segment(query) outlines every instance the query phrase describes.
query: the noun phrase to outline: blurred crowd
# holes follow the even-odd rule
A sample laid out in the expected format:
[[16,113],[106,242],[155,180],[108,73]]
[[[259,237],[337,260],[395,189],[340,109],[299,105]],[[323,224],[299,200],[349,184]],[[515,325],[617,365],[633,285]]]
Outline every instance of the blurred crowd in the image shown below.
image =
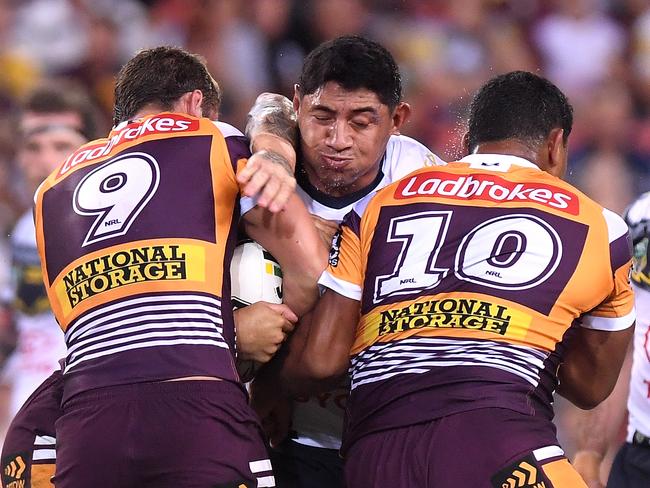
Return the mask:
[[304,55],[321,42],[343,34],[358,33],[380,41],[396,56],[403,74],[406,100],[413,106],[413,115],[404,132],[420,140],[445,160],[461,156],[460,140],[467,105],[475,89],[496,74],[521,68],[543,74],[567,93],[576,110],[569,179],[597,201],[619,213],[641,192],[650,190],[650,0],[0,0],[0,255],[0,287],[9,280],[11,258],[2,251],[18,217],[30,206],[32,196],[23,170],[15,161],[21,135],[16,126],[16,116],[30,91],[47,80],[64,78],[77,84],[72,89],[88,95],[98,108],[98,136],[110,129],[114,76],[121,65],[140,48],[164,44],[181,46],[203,55],[225,94],[220,119],[242,128],[248,108],[261,91],[276,91],[291,97]]

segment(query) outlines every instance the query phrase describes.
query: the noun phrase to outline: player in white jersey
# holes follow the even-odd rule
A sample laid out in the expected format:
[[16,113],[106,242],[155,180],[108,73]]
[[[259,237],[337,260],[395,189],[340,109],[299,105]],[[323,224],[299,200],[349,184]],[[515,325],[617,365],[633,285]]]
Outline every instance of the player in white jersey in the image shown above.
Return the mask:
[[[401,100],[401,85],[399,71],[390,53],[378,44],[363,38],[346,36],[322,44],[306,58],[294,97],[300,134],[297,169],[298,193],[309,210],[326,232],[325,220],[339,224],[356,202],[416,169],[445,163],[420,143],[398,133],[410,112],[409,106]],[[334,390],[312,397],[294,399],[289,438],[276,448],[273,464],[277,487],[342,487],[342,462],[338,454],[340,448],[345,404],[350,389],[345,378]],[[254,383],[254,401],[263,417],[269,412],[263,397],[278,397],[268,368]],[[264,95],[259,97],[251,113],[256,117],[273,104],[273,97]]]
[[[628,419],[625,443],[620,447],[612,465],[606,486],[610,488],[644,488],[650,486],[650,268],[650,191],[640,196],[628,209],[625,216],[634,247],[634,265],[631,276],[632,285],[635,295],[635,302],[637,318],[633,346],[633,353],[627,402]],[[600,476],[605,469],[600,466],[608,448],[607,432],[616,426],[610,425],[625,408],[622,395],[613,395],[605,403],[593,411],[581,416],[578,423],[578,440],[580,449],[576,454],[574,462],[589,483],[589,488],[602,488]]]

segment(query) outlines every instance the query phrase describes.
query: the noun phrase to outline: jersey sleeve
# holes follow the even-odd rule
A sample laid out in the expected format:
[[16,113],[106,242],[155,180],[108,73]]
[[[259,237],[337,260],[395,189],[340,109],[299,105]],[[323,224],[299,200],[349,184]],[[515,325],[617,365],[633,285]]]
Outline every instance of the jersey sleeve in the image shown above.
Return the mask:
[[[229,154],[233,170],[236,174],[244,168],[251,155],[249,145],[249,141],[241,131],[230,125],[222,122],[215,121],[214,123],[224,136]],[[242,195],[240,198],[240,215],[243,215],[250,210],[256,205],[256,197],[250,197]]]
[[345,216],[339,230],[334,237],[331,249],[328,268],[324,271],[319,280],[319,284],[336,292],[348,298],[359,301],[361,300],[363,276],[361,253],[360,228],[360,217],[356,212],[352,211]]
[[392,182],[404,177],[412,172],[422,168],[427,167],[446,165],[446,163],[429,149],[418,141],[407,136],[391,136],[386,149],[386,162],[384,170],[388,172]]
[[610,263],[613,279],[612,290],[604,301],[583,317],[582,326],[591,329],[607,331],[623,330],[631,326],[635,320],[634,297],[630,282],[630,275],[632,263],[631,256],[630,236],[626,224],[620,217],[609,210],[605,209],[603,213],[608,224],[609,236],[609,247]]

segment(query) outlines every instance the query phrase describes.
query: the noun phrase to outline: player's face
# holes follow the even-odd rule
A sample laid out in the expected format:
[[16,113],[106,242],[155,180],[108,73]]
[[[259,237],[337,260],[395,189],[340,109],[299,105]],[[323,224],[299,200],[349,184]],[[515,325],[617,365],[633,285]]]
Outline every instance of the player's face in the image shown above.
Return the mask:
[[77,148],[86,141],[84,137],[73,129],[65,127],[47,128],[42,131],[35,130],[25,138],[19,152],[19,159],[20,167],[33,190]]
[[321,191],[332,196],[346,195],[363,188],[371,183],[376,177],[390,135],[399,133],[399,129],[407,117],[410,109],[407,104],[402,103],[392,112],[379,99],[376,93],[366,89],[346,90],[337,83],[330,81],[314,93],[300,97],[297,92],[294,97],[294,103],[297,113],[301,139],[302,162],[311,184]]

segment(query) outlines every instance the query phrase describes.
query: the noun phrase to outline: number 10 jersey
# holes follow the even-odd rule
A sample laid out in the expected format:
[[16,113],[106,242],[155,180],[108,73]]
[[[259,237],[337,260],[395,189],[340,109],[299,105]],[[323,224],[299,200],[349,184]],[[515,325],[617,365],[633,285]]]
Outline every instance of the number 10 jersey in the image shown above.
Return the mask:
[[352,352],[352,392],[348,405],[349,421],[346,444],[364,433],[427,421],[447,415],[487,407],[507,408],[526,414],[552,418],[552,396],[557,384],[556,373],[573,330],[579,326],[603,330],[617,330],[629,327],[634,321],[633,297],[628,278],[631,262],[627,227],[621,218],[596,204],[568,184],[544,172],[526,160],[511,156],[476,154],[445,167],[421,169],[380,191],[371,201],[364,201],[344,221],[340,251],[321,278],[321,284],[361,303],[361,315]]

